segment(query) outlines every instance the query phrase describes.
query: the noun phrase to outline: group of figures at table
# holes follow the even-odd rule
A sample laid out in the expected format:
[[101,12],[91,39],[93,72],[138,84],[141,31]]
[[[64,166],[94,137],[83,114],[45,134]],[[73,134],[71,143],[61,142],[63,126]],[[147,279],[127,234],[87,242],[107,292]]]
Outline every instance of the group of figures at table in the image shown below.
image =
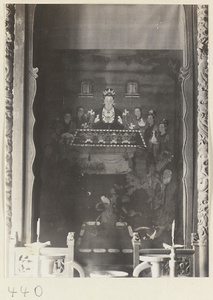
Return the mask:
[[96,129],[115,129],[120,130],[124,129],[129,130],[139,130],[143,133],[144,139],[148,152],[153,154],[155,158],[162,159],[161,155],[168,151],[170,147],[168,129],[169,121],[163,118],[158,126],[155,121],[157,113],[153,110],[150,109],[146,120],[142,117],[142,109],[139,107],[135,107],[134,111],[134,115],[130,115],[129,111],[125,109],[123,113],[115,107],[115,91],[110,88],[103,90],[103,100],[104,102],[103,107],[95,111],[91,110],[85,115],[83,107],[77,107],[76,116],[72,117],[72,112],[69,110],[64,111],[63,121],[58,124],[57,130],[63,141],[69,141],[76,129],[87,129],[91,128]]
[[[75,133],[76,129],[134,130],[141,131],[146,145],[146,149],[138,147],[134,149],[133,156],[129,155],[128,151],[122,153],[123,157],[128,164],[130,172],[125,174],[126,186],[113,189],[115,195],[104,195],[95,208],[100,214],[99,222],[106,224],[112,224],[120,220],[124,221],[131,225],[135,231],[144,231],[141,227],[152,227],[150,223],[160,224],[161,228],[167,228],[174,218],[171,208],[175,207],[173,202],[173,197],[175,186],[170,184],[173,174],[171,165],[172,151],[170,144],[168,130],[169,120],[163,119],[157,125],[156,118],[157,114],[154,110],[149,110],[147,118],[143,118],[141,107],[135,107],[133,116],[125,109],[123,113],[114,105],[115,93],[113,89],[106,89],[103,93],[103,99],[104,105],[96,111],[90,110],[86,115],[82,106],[77,109],[76,116],[72,116],[72,112],[68,110],[64,111],[63,119],[54,124],[54,139],[53,148],[59,151],[58,160],[64,167],[72,166],[71,170],[75,170],[74,165],[79,174],[83,173],[81,166],[82,159],[79,149],[75,147],[70,147],[69,138]],[[87,161],[89,166],[92,164],[89,152]],[[68,178],[67,183],[68,189],[72,179]],[[147,235],[153,236],[154,228]],[[48,163],[52,164],[52,160],[47,159]],[[63,191],[66,190],[63,183],[62,187]],[[61,169],[57,167],[57,172]],[[72,178],[77,178],[74,174]]]

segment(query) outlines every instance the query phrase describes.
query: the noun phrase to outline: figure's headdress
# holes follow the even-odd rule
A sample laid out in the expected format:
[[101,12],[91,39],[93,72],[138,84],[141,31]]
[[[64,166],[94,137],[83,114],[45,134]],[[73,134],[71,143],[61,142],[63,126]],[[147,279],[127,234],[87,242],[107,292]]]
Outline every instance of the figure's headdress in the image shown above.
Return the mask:
[[142,115],[142,108],[140,106],[136,106],[134,109],[134,110],[139,109]]
[[108,88],[104,90],[103,93],[103,98],[105,98],[107,96],[112,96],[114,100],[115,96],[115,91],[113,89],[109,88]]
[[169,121],[168,120],[164,118],[164,119],[161,120],[160,124],[165,124],[163,125],[167,126],[169,125]]
[[64,114],[62,115],[68,114],[72,115],[72,110],[69,108],[65,108],[62,113]]
[[153,117],[154,118],[155,118],[157,114],[156,111],[152,110],[149,110],[149,111],[148,115],[152,115]]

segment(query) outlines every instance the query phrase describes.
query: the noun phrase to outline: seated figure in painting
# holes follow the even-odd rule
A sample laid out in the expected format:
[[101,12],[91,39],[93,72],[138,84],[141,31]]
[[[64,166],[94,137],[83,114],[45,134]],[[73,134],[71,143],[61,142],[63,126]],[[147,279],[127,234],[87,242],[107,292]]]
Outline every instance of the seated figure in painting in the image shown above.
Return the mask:
[[73,133],[75,131],[76,127],[74,121],[73,123],[72,112],[70,109],[66,109],[65,111],[64,109],[62,120],[60,120],[57,124],[56,128],[57,134],[59,134],[61,136],[66,133]]
[[133,129],[138,129],[142,131],[146,130],[145,129],[145,126],[146,124],[142,117],[142,109],[139,107],[135,107],[134,112],[134,117],[133,115],[130,119],[129,129],[135,130]]
[[144,138],[147,148],[148,153],[146,159],[147,171],[149,170],[149,166],[155,163],[156,161],[157,152],[158,148],[158,142],[157,138],[158,132],[158,128],[155,122],[156,114],[156,112],[152,110],[150,110],[147,119],[147,123],[146,128],[144,132]]
[[122,129],[124,128],[122,118],[122,112],[116,108],[114,106],[115,92],[112,88],[108,88],[103,91],[103,95],[104,103],[103,107],[99,109],[95,112],[93,124],[93,128],[98,129]]
[[56,132],[59,137],[59,142],[64,144],[68,144],[72,141],[74,132],[75,132],[76,128],[75,124],[73,121],[72,115],[72,111],[70,109],[66,109],[63,113],[63,117],[62,120],[59,121],[56,126]]
[[78,107],[77,107],[76,111],[76,115],[73,120],[77,129],[88,128],[88,120],[87,116],[84,112],[84,108],[80,106]]
[[169,151],[170,146],[169,143],[169,135],[167,131],[169,123],[167,119],[162,119],[159,125],[158,142],[159,143],[158,150],[159,154],[161,154],[165,152],[165,151]]
[[146,128],[144,133],[144,137],[146,144],[148,148],[148,149],[152,148],[154,144],[157,144],[157,138],[158,128],[156,124],[155,125],[156,112],[152,110],[149,110],[148,116],[147,119],[147,123]]
[[165,168],[168,163],[171,162],[172,158],[173,157],[171,153],[169,137],[168,130],[168,125],[169,123],[167,119],[162,119],[159,125],[158,139],[157,154],[157,161],[156,168],[158,172]]

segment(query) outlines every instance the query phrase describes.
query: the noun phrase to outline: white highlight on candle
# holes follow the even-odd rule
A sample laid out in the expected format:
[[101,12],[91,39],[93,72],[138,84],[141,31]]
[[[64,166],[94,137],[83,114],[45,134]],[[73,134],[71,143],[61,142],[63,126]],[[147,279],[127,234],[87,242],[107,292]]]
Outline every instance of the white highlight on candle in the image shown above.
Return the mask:
[[41,236],[40,235],[40,218],[38,218],[37,225],[37,237]]
[[175,230],[175,220],[173,220],[172,227],[172,244],[174,244],[174,240]]

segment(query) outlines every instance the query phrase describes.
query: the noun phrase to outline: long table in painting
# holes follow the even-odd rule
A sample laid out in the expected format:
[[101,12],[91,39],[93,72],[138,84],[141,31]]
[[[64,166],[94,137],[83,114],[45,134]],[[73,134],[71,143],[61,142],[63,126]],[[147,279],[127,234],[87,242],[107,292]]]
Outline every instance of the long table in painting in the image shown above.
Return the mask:
[[[66,140],[61,145],[63,151],[62,156],[66,157],[68,160],[72,159],[72,153],[77,153],[76,162],[81,173],[98,174],[123,174],[131,171],[129,167],[128,159],[133,157],[136,149],[146,152],[146,146],[142,132],[138,130],[115,130],[93,129],[77,129],[73,136],[68,135]],[[144,159],[145,161],[145,154]]]
[[114,147],[112,148],[119,147],[131,147],[129,148],[141,147],[146,148],[146,146],[142,132],[139,130],[112,130],[114,129],[109,130],[105,129],[77,129],[74,134],[73,139],[70,144],[71,146],[88,147]]

